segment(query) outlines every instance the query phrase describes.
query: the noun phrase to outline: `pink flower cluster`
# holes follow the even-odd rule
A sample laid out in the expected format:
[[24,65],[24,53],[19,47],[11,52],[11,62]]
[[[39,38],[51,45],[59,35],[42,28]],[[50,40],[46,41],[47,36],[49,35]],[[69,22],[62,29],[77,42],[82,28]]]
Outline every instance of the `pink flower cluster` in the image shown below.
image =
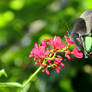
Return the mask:
[[41,41],[41,45],[38,45],[36,42],[35,46],[32,51],[29,57],[31,58],[34,57],[35,65],[39,65],[38,64],[43,67],[43,68],[42,72],[46,72],[47,75],[51,74],[49,73],[51,72],[47,69],[52,68],[54,69],[55,68],[57,73],[60,73],[61,67],[64,67],[65,66],[63,62],[63,58],[64,59],[60,54],[59,56],[58,52],[61,53],[65,53],[65,57],[69,60],[71,60],[71,56],[69,55],[72,55],[76,57],[77,58],[82,58],[83,56],[82,52],[79,51],[76,47],[76,45],[73,50],[74,51],[69,50],[69,47],[72,45],[74,45],[74,42],[70,40],[66,35],[65,38],[65,39],[68,44],[68,45],[61,41],[61,38],[58,36],[54,38],[45,39]]

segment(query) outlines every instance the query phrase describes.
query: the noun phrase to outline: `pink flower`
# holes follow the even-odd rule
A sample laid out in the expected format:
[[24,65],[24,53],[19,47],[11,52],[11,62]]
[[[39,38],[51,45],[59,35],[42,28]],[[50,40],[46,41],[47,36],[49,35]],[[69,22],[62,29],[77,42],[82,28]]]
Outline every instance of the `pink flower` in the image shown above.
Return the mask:
[[49,75],[50,75],[50,73],[46,68],[46,74]]
[[48,63],[51,63],[52,61],[53,60],[48,60]]
[[68,50],[66,52],[67,56],[69,54],[71,54],[71,52],[72,51]]
[[61,60],[59,59],[55,59],[54,62],[54,64],[59,65],[61,62]]
[[74,41],[72,41],[68,38],[70,37],[64,36],[66,41],[68,42],[68,46],[72,45],[73,43],[74,45]]
[[41,41],[41,45],[42,45],[46,47],[47,47],[46,42],[50,41],[48,40],[50,39],[45,39]]
[[47,67],[48,65],[49,64],[44,64],[44,67]]
[[65,43],[61,42],[61,38],[57,36],[58,37],[56,37],[52,40],[51,38],[50,43],[47,44],[52,45],[55,50],[59,49],[63,49],[61,48],[65,47]]
[[49,65],[52,66],[52,60],[48,60]]
[[59,59],[54,60],[58,63],[61,63],[61,60]]
[[61,62],[60,64],[63,68],[65,66],[64,63]]
[[61,60],[63,60],[62,56],[58,55],[56,56]]
[[76,57],[78,58],[82,58],[83,56],[82,52],[81,52],[75,47],[73,51],[70,53],[72,54]]
[[47,75],[50,75],[50,73],[47,69],[43,69],[45,70],[42,70],[42,72],[46,72]]
[[42,72],[44,72],[48,75],[50,75],[50,71],[47,69],[52,68],[54,69],[55,68],[57,73],[60,73],[61,67],[63,68],[65,66],[63,62],[63,58],[61,53],[63,53],[61,52],[65,53],[65,57],[69,60],[71,60],[70,54],[71,55],[73,55],[77,58],[82,58],[83,56],[82,52],[81,52],[75,47],[73,50],[73,51],[68,50],[70,49],[69,46],[73,44],[74,44],[74,42],[70,40],[66,35],[65,38],[66,42],[67,40],[68,46],[65,45],[65,43],[61,42],[61,38],[58,36],[57,36],[53,39],[51,38],[42,40],[41,43],[41,45],[39,45],[36,43],[33,49],[32,50],[32,51],[29,57],[31,58],[34,57],[35,65],[39,65],[38,64],[43,68]]
[[66,58],[68,58],[68,60],[71,60],[71,57],[69,55],[65,55]]
[[34,57],[37,59],[37,58],[43,60],[44,59],[46,54],[45,49],[45,47],[43,46],[41,46],[36,43],[35,46],[32,51],[29,57],[31,58]]
[[[34,58],[34,61],[38,60],[36,59],[38,58]],[[29,57],[30,57],[30,56],[29,55]]]
[[35,64],[36,65],[40,64],[40,61],[36,61]]
[[61,69],[62,68],[58,66],[56,69],[56,71],[59,75]]
[[72,53],[70,52],[72,51],[68,50],[65,52],[65,57],[69,59],[67,60],[71,60],[71,57],[68,55]]
[[46,52],[45,50],[45,54],[48,55],[50,51],[48,49]]

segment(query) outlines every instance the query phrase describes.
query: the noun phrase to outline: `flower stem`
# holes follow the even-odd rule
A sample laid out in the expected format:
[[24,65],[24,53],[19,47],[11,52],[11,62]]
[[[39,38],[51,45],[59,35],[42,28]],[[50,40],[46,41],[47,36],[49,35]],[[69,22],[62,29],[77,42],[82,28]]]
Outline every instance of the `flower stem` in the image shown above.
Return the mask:
[[42,66],[41,66],[31,75],[30,76],[27,81],[23,84],[23,88],[33,79],[42,68]]

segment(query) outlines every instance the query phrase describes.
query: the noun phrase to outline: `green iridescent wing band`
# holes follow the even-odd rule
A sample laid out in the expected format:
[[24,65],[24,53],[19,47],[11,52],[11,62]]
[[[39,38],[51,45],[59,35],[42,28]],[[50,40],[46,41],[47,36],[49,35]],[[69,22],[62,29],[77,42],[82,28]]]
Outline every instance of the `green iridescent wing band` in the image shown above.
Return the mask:
[[90,36],[86,36],[85,39],[85,45],[86,51],[91,51],[92,45],[92,37]]

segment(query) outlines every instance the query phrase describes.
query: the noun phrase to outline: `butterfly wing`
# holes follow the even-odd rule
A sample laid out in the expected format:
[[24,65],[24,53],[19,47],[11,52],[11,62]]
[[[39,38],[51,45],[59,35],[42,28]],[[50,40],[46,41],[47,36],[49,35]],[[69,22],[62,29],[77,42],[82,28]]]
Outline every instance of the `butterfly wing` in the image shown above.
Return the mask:
[[86,36],[85,39],[85,47],[87,52],[90,52],[92,49],[92,37],[90,36]]

